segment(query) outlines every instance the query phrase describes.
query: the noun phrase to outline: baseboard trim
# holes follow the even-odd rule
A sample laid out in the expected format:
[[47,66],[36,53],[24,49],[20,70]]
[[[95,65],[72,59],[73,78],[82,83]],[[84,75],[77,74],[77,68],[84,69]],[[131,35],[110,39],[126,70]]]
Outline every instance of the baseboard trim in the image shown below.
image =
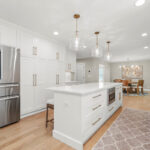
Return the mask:
[[150,89],[144,89],[144,91],[150,92]]
[[32,111],[32,112],[21,115],[21,119],[22,119],[29,116],[34,115],[38,113],[42,112],[46,110],[46,108],[44,108],[34,111]]
[[79,141],[67,136],[68,135],[65,135],[62,133],[58,131],[54,130],[53,131],[53,137],[56,138],[56,139],[61,141],[62,142],[63,142],[68,145],[77,150],[83,150],[83,143],[82,143]]

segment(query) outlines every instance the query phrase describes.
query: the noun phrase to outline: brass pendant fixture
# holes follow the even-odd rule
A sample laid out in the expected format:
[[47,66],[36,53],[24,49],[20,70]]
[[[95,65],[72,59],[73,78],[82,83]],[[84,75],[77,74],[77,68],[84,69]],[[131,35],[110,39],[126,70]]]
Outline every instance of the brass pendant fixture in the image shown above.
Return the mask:
[[98,57],[99,53],[99,49],[98,38],[99,32],[95,32],[96,38],[96,46],[95,53]]
[[80,15],[78,14],[74,14],[73,18],[74,17],[75,20],[76,18],[76,25],[75,38],[74,45],[77,50],[79,46],[79,41],[78,32],[79,34],[78,27],[78,20],[80,17]]
[[92,54],[93,57],[101,57],[102,55],[102,51],[100,51],[99,46],[99,32],[98,31],[94,33],[96,37],[96,47],[93,49]]

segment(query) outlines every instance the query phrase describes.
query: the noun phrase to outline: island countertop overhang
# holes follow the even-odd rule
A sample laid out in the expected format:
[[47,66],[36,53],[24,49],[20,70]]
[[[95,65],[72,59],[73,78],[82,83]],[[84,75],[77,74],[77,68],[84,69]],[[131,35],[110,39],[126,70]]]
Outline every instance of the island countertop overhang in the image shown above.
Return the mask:
[[76,85],[66,86],[60,86],[47,88],[47,89],[57,93],[64,93],[68,94],[81,95],[81,96],[84,95],[91,94],[91,93],[100,91],[105,90],[118,86],[122,85],[122,83],[105,82],[100,82],[98,83],[88,83]]

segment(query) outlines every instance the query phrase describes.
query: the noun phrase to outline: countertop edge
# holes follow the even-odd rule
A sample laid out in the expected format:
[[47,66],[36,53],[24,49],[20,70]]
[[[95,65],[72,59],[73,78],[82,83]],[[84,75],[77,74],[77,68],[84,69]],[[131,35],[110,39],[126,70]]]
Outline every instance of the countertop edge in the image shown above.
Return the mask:
[[50,90],[57,93],[62,93],[74,95],[81,96],[89,95],[90,94],[104,90],[106,90],[113,87],[116,87],[121,85],[123,84],[119,83],[118,84],[110,86],[109,87],[108,89],[108,87],[104,87],[100,89],[97,89],[86,92],[82,92],[70,91],[57,89],[57,87],[52,87],[46,89],[49,90]]

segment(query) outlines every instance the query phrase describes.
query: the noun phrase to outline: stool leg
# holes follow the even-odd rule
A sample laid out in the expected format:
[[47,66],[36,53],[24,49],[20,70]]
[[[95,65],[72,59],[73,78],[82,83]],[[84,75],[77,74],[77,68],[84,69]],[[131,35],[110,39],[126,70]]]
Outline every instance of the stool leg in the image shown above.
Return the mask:
[[143,88],[141,88],[141,91],[143,95],[144,93]]
[[47,129],[48,119],[48,106],[47,104],[46,115],[46,127]]

